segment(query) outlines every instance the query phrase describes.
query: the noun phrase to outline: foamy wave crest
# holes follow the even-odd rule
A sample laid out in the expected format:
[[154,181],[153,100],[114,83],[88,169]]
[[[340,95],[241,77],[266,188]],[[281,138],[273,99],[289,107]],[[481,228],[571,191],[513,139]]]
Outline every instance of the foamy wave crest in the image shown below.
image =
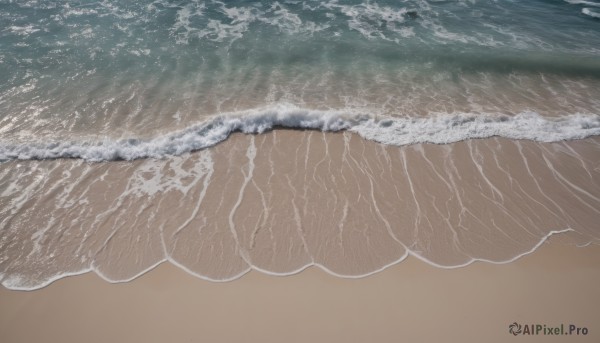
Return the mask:
[[566,0],[564,1],[570,4],[579,5],[593,6],[597,6],[600,7],[600,3],[595,2],[591,1],[583,0]]
[[399,146],[420,143],[448,144],[468,139],[490,138],[495,136],[512,139],[522,139],[543,142],[553,142],[567,140],[581,139],[600,134],[600,115],[592,114],[574,114],[556,118],[550,118],[544,117],[534,112],[524,112],[514,116],[501,115],[495,114],[479,115],[471,114],[439,115],[428,118],[371,120],[365,121],[350,129],[365,138],[386,144]]
[[600,13],[598,12],[592,11],[591,9],[587,8],[583,8],[582,11],[582,13],[588,16],[595,18],[600,19]]
[[334,110],[324,111],[305,109],[290,105],[278,105],[265,108],[217,115],[208,120],[183,130],[146,140],[136,138],[90,142],[78,141],[44,143],[36,142],[25,144],[0,143],[0,161],[69,158],[78,158],[93,162],[117,160],[131,160],[143,158],[162,158],[168,156],[178,155],[212,146],[227,139],[232,132],[241,132],[249,134],[258,134],[277,128],[309,129],[325,131],[340,131],[345,130],[356,133],[364,138],[384,144],[398,146],[422,143],[447,144],[469,139],[486,138],[496,136],[513,139],[523,139],[544,142],[551,142],[585,138],[591,136],[600,135],[600,114],[572,114],[557,118],[547,118],[533,112],[526,112],[512,116],[496,114],[439,114],[428,117],[405,118],[387,117],[376,117],[350,110]]

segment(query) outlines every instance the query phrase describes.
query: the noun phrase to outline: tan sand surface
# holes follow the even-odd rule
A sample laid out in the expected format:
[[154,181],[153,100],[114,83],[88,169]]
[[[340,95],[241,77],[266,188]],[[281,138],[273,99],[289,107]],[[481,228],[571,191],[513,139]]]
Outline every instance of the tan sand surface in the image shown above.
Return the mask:
[[[332,276],[314,267],[292,276],[276,277],[253,271],[233,282],[217,283],[201,280],[167,263],[129,283],[110,284],[91,273],[59,280],[42,289],[30,292],[12,291],[0,287],[0,342],[335,342],[600,342],[600,297],[598,291],[600,280],[600,245],[578,248],[552,238],[538,250],[512,263],[498,265],[480,262],[458,269],[439,269],[412,257],[379,273],[360,279],[345,279]],[[522,324],[575,325],[588,328],[587,336],[512,336],[508,331],[509,325],[515,321]]]
[[420,144],[401,147],[385,146],[349,133],[326,133],[311,131],[278,130],[260,135],[237,134],[217,146],[187,155],[158,160],[147,159],[130,162],[88,163],[78,160],[15,161],[0,165],[0,282],[10,289],[34,289],[62,276],[92,269],[109,281],[128,281],[166,259],[199,276],[214,280],[232,280],[253,268],[277,274],[291,274],[314,263],[342,276],[363,276],[397,262],[410,253],[439,266],[456,267],[478,260],[504,262],[533,250],[550,235],[580,245],[600,243],[600,141],[597,137],[576,141],[548,143],[501,139],[472,140],[445,145]]

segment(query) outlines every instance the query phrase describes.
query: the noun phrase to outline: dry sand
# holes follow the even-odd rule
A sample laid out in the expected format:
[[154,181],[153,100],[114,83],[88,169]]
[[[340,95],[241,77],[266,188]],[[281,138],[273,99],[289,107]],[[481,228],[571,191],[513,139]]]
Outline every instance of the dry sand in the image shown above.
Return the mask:
[[[600,246],[592,245],[581,249],[552,240],[535,252],[509,264],[497,265],[481,262],[453,270],[435,268],[414,258],[363,279],[343,279],[329,275],[317,268],[310,268],[294,276],[276,277],[253,271],[238,280],[226,283],[214,283],[196,278],[167,263],[129,283],[109,284],[92,273],[59,280],[40,290],[29,292],[0,289],[0,342],[342,342],[598,342],[600,338],[600,297],[598,291],[600,280]],[[572,324],[588,327],[588,336],[512,336],[508,331],[508,325],[514,322],[547,325]]]

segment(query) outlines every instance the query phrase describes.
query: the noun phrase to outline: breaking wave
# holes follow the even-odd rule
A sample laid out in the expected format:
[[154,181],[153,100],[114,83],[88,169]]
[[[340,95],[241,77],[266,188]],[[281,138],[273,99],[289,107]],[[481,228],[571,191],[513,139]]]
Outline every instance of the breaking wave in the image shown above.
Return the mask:
[[595,18],[600,19],[600,13],[598,12],[592,11],[591,9],[587,8],[583,8],[582,11],[582,13],[588,16]]
[[66,158],[74,158],[94,162],[148,158],[161,158],[190,152],[213,146],[225,140],[234,132],[257,134],[279,128],[320,130],[332,132],[346,130],[357,134],[366,139],[389,145],[399,146],[421,143],[446,144],[471,139],[498,137],[546,142],[580,139],[600,134],[600,115],[576,113],[554,118],[545,117],[535,112],[523,112],[516,115],[459,113],[432,115],[428,117],[375,117],[351,110],[327,111],[312,110],[289,105],[281,104],[275,106],[218,115],[180,131],[173,132],[150,139],[129,138],[120,140],[35,142],[23,144],[12,144],[8,142],[0,142],[0,161],[17,160],[36,160]]

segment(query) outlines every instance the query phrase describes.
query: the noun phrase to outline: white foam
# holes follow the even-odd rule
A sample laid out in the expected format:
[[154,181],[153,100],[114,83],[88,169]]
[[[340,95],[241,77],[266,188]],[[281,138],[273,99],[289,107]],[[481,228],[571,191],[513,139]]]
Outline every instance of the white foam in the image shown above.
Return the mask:
[[581,5],[591,6],[600,7],[600,3],[592,2],[593,1],[579,0],[563,0],[566,2],[570,4]]
[[365,138],[386,144],[399,146],[420,143],[446,144],[469,139],[500,137],[514,139],[523,139],[541,142],[552,142],[584,138],[600,134],[600,116],[595,114],[574,114],[556,118],[546,118],[534,112],[524,112],[514,116],[510,116],[498,114],[485,114],[481,115],[469,114],[439,115],[425,118],[372,120],[362,122],[350,129]]
[[600,18],[600,13],[598,12],[593,11],[589,8],[583,8],[582,11],[582,13],[588,16],[595,18]]
[[33,33],[40,31],[40,29],[36,28],[33,25],[29,24],[31,25],[19,26],[14,25],[7,28],[13,33],[23,36],[27,36]]
[[405,23],[407,13],[410,10],[406,8],[396,9],[385,6],[380,6],[376,3],[372,4],[370,3],[355,5],[343,5],[336,2],[332,2],[321,5],[325,8],[330,10],[334,9],[338,11],[348,18],[347,22],[349,29],[357,31],[366,38],[380,38],[390,40],[385,31],[389,31],[397,33],[404,37],[409,37],[414,35],[411,27],[401,26]]
[[106,139],[102,141],[60,141],[55,142],[39,141],[23,144],[15,144],[0,141],[0,161],[20,159],[25,160],[38,159],[77,158],[95,162],[115,160],[131,160],[143,158],[162,158],[168,156],[178,155],[212,146],[227,139],[230,134],[237,131],[250,134],[259,134],[278,127],[332,131],[347,130],[358,134],[364,138],[385,144],[398,146],[423,143],[447,144],[468,139],[485,138],[497,136],[512,139],[523,139],[544,142],[553,142],[565,140],[581,139],[591,136],[600,135],[600,114],[571,114],[556,118],[547,118],[533,112],[524,112],[517,115],[460,113],[452,114],[435,114],[428,117],[403,118],[387,117],[375,117],[352,110],[337,110],[323,111],[306,109],[286,104],[278,104],[269,107],[217,115],[208,120],[191,126],[186,129],[147,140],[135,138],[116,140]]
[[187,43],[190,33],[195,30],[191,27],[191,18],[195,16],[202,16],[205,8],[204,4],[199,5],[196,3],[190,3],[185,6],[181,8],[177,11],[176,17],[176,21],[171,29],[171,33],[177,37],[176,40],[177,43]]
[[294,13],[278,2],[274,2],[271,7],[262,11],[258,6],[246,7],[228,7],[226,3],[217,1],[213,3],[219,6],[215,9],[225,15],[227,20],[207,18],[207,23],[192,23],[191,18],[195,16],[200,17],[204,16],[205,5],[194,3],[198,7],[194,12],[191,4],[185,6],[178,11],[176,21],[171,29],[171,33],[176,36],[178,43],[188,43],[189,39],[193,37],[219,42],[227,41],[232,42],[243,37],[249,29],[251,24],[258,22],[278,28],[282,32],[290,34],[310,34],[327,29],[329,25],[320,25],[310,21],[303,21],[298,14]]

